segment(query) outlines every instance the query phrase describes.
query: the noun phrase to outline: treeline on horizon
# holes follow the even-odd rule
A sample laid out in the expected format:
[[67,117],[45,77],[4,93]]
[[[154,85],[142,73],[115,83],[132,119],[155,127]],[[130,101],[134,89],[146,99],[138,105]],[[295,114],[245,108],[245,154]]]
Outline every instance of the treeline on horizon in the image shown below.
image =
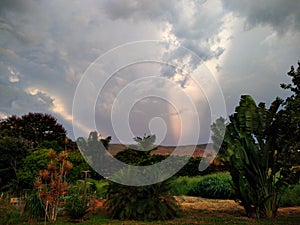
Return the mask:
[[[0,121],[0,191],[5,191],[18,192],[27,189],[32,189],[34,186],[34,182],[40,170],[45,169],[50,161],[47,157],[51,148],[58,152],[67,151],[68,155],[68,159],[72,164],[73,169],[69,171],[67,177],[68,181],[72,183],[82,178],[82,171],[91,170],[90,177],[97,180],[103,179],[86,161],[79,149],[76,142],[67,137],[67,133],[64,127],[50,114],[38,113],[31,113],[19,117],[14,115]],[[189,176],[202,175],[219,170],[224,170],[220,167],[214,165],[206,171],[199,172],[198,167],[202,157],[195,157],[190,159],[188,164],[177,173],[178,176]],[[127,162],[133,159],[138,163],[144,160],[143,155],[129,146],[123,146],[124,148],[117,151],[114,157],[124,162]],[[103,137],[95,131],[91,131],[86,141],[92,145],[101,142],[108,150],[111,137]],[[168,157],[168,155],[163,155],[153,154],[151,162],[154,164]],[[132,137],[135,139],[139,137]],[[152,148],[151,151],[156,149]]]

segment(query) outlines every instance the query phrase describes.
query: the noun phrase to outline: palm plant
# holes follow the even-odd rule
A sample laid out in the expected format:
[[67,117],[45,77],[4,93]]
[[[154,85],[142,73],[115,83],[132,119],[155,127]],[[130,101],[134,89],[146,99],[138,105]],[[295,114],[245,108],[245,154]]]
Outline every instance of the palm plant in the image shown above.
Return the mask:
[[[174,197],[169,194],[171,187],[170,180],[166,180],[155,184],[144,186],[125,186],[119,183],[109,182],[107,189],[107,193],[105,206],[110,213],[112,218],[119,219],[132,219],[146,221],[170,219],[179,216],[180,210]],[[155,148],[153,144],[155,141],[155,135],[149,135],[142,138],[136,137],[134,140],[139,143],[135,146],[131,146],[130,151],[126,150],[126,155],[131,156],[125,161],[129,164],[139,166],[152,164],[153,159],[149,153]],[[114,174],[115,180],[130,179],[137,176],[132,176],[131,166],[121,170]],[[144,175],[138,178],[148,180],[146,171]],[[122,158],[122,153],[118,156]]]
[[[241,96],[240,105],[236,109],[234,114],[230,116],[230,123],[226,126],[226,130],[223,144],[224,152],[224,161],[228,168],[232,177],[232,185],[235,192],[236,196],[240,201],[246,212],[249,217],[254,217],[258,218],[263,217],[272,218],[276,216],[280,200],[280,195],[287,186],[290,180],[287,177],[287,172],[292,172],[292,168],[288,161],[286,149],[276,149],[276,137],[275,120],[276,114],[282,102],[280,99],[276,99],[271,105],[269,109],[265,109],[265,104],[261,103],[257,106],[252,97],[248,95]],[[212,127],[217,128],[217,122]],[[222,129],[224,127],[219,125]]]

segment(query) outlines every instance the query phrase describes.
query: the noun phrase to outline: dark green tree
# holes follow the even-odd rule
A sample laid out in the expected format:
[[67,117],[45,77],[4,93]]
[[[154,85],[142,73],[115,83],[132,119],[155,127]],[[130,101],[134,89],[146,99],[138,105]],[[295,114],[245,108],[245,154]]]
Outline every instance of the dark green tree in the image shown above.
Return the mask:
[[[89,134],[88,138],[79,137],[77,140],[77,144],[83,156],[86,161],[91,167],[91,174],[93,178],[98,179],[102,179],[103,177],[94,171],[100,171],[101,164],[104,163],[109,167],[110,163],[110,157],[103,158],[106,156],[108,147],[111,140],[111,137],[109,136],[105,138],[100,135],[99,135],[97,131],[93,131]],[[102,172],[102,174],[105,173],[106,172]],[[104,168],[107,166],[103,166]]]
[[18,172],[22,165],[23,159],[29,154],[30,146],[28,142],[21,137],[17,138],[13,137],[0,137],[0,178],[1,178],[0,183],[0,187],[5,190],[9,189],[18,190],[19,179]]
[[31,189],[34,187],[34,183],[35,179],[38,174],[39,171],[43,169],[47,166],[49,162],[49,158],[47,157],[49,153],[49,149],[45,148],[37,148],[36,150],[27,155],[22,164],[22,166],[18,172],[19,184],[20,188],[25,189]]
[[48,114],[38,113],[28,113],[28,114],[18,117],[14,115],[0,121],[0,136],[6,136],[18,138],[20,137],[30,142],[34,148],[35,147],[44,141],[56,141],[64,148],[66,137],[66,131],[62,125],[58,123],[56,119],[52,115]]
[[154,163],[156,163],[166,158],[162,156],[157,156],[151,157],[151,152],[157,149],[157,148],[154,144],[156,137],[155,135],[145,135],[142,137],[135,137],[134,140],[138,143],[134,145],[130,145],[127,149],[116,154],[115,158],[116,158],[121,161],[131,165],[150,165]]
[[283,109],[280,110],[276,118],[276,129],[278,136],[276,144],[277,144],[278,148],[283,149],[287,149],[286,152],[289,153],[285,156],[290,158],[290,163],[299,168],[300,164],[300,103],[300,62],[298,62],[298,67],[296,71],[292,65],[290,70],[287,74],[291,77],[292,83],[288,84],[281,84],[281,88],[289,90],[293,93],[285,100],[283,104]]

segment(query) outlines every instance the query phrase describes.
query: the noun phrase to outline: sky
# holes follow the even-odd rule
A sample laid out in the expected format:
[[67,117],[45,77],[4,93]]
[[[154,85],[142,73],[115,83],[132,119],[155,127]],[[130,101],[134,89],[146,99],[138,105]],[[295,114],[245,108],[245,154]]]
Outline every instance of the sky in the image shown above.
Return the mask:
[[1,0],[0,5],[0,118],[16,115],[20,116],[29,112],[51,113],[66,128],[69,137],[74,140],[80,136],[87,136],[90,130],[97,130],[103,137],[112,136],[112,143],[129,143],[133,137],[153,133],[157,135],[157,144],[168,145],[208,143],[210,139],[209,125],[220,116],[226,117],[233,113],[242,94],[250,94],[258,102],[264,102],[268,105],[278,96],[284,98],[291,94],[280,88],[280,83],[289,82],[289,78],[286,74],[292,65],[296,65],[300,57],[300,1],[290,0],[243,1],[235,0],[186,1],[142,0],[121,0],[117,1],[77,0],[72,1],[62,0],[45,1],[37,0]]

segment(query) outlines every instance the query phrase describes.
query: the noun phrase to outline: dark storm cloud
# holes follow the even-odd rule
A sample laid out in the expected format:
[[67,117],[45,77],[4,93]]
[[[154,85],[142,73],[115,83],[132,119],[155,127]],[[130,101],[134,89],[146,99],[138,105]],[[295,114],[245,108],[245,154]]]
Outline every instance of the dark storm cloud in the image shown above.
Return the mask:
[[0,15],[1,15],[8,12],[9,11],[22,12],[29,9],[31,7],[28,7],[28,1],[16,0],[1,0],[0,5]]
[[300,1],[296,0],[266,0],[262,1],[232,0],[224,0],[224,7],[229,10],[242,17],[246,17],[245,25],[245,29],[250,29],[256,26],[261,25],[263,26],[268,25],[270,26],[279,33],[283,32],[296,30],[299,31],[300,29],[300,12],[299,14],[300,6]]
[[[165,1],[161,0],[149,1],[144,0],[140,1],[130,0],[123,0],[121,1],[106,1],[104,5],[104,10],[109,17],[114,20],[119,19],[135,21],[133,23],[140,23],[144,21],[151,21],[170,25],[170,33],[176,37],[182,46],[188,48],[193,51],[203,60],[207,60],[218,57],[225,51],[221,47],[214,51],[210,48],[212,44],[216,44],[218,39],[218,35],[222,21],[223,14],[220,2],[218,1]],[[181,58],[185,56],[177,56]]]
[[114,20],[119,19],[127,19],[134,20],[137,22],[147,19],[156,20],[174,20],[177,14],[176,6],[179,5],[174,1],[167,1],[155,0],[151,1],[143,0],[128,0],[110,1],[105,1],[103,6],[108,17]]

